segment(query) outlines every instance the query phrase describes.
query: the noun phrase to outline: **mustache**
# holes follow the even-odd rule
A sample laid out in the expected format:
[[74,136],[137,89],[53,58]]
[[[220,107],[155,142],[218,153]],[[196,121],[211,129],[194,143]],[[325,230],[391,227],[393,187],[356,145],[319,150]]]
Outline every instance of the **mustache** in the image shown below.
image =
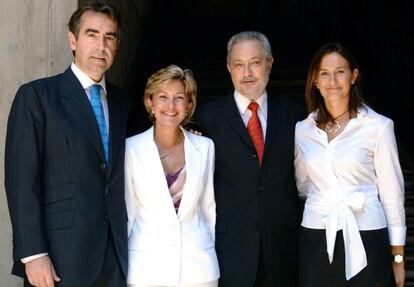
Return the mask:
[[256,80],[256,78],[252,76],[248,77],[244,77],[240,82],[244,83],[245,82],[257,81]]

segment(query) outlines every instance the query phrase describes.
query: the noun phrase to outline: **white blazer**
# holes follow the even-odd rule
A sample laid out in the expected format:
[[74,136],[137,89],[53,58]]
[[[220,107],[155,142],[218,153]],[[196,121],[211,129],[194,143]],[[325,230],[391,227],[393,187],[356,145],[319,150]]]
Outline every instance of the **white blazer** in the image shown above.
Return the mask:
[[193,284],[215,280],[219,278],[219,270],[215,247],[215,231],[216,209],[213,186],[214,160],[214,145],[211,139],[190,133],[182,129],[185,138],[184,142],[186,173],[186,181],[184,185],[182,199],[177,213],[176,213],[153,136],[154,128],[152,127],[146,131],[127,139],[126,144],[125,175],[125,193],[128,216],[128,244],[129,266],[127,284],[170,286]]

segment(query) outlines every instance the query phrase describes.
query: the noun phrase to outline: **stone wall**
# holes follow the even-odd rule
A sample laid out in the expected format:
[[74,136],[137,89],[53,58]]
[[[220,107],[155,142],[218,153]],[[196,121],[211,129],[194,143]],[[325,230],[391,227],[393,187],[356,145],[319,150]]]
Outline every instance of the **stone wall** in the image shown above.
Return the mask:
[[[8,287],[21,286],[21,280],[9,274],[12,268],[11,227],[4,188],[4,147],[7,123],[7,119],[12,101],[19,86],[28,81],[62,72],[72,62],[72,55],[67,38],[67,23],[71,14],[84,0],[22,0],[18,1],[10,0],[0,0],[0,287]],[[138,46],[142,42],[140,36],[145,26],[147,13],[152,0],[106,0],[122,9],[123,29],[120,47],[113,66],[107,74],[107,79],[121,87],[125,87],[125,80],[137,54],[142,49]]]
[[4,188],[4,146],[6,131],[7,119],[11,104],[18,87],[25,82],[61,72],[71,63],[72,56],[67,39],[67,29],[66,25],[70,16],[77,6],[78,0],[24,0],[20,1],[8,0],[0,0],[0,7],[0,140],[0,287],[7,287],[22,286],[21,280],[9,274],[12,267],[11,228]]

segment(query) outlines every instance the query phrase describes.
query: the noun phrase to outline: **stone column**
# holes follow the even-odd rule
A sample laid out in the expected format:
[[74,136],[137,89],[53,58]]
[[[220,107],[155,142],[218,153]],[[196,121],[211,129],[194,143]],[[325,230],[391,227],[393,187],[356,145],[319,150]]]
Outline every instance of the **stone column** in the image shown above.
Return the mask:
[[10,274],[12,266],[12,244],[11,227],[4,188],[4,148],[7,120],[11,104],[18,87],[25,82],[61,72],[71,63],[72,55],[67,38],[67,29],[66,25],[70,16],[77,6],[78,0],[23,0],[19,1],[9,0],[0,0],[0,7],[0,286],[22,286],[21,280]]

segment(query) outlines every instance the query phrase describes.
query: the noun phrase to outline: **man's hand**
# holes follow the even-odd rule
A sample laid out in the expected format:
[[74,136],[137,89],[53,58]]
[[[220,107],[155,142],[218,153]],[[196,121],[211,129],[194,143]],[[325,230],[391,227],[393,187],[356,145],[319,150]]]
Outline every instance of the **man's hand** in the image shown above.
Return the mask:
[[57,275],[54,268],[49,256],[46,255],[41,257],[25,263],[25,268],[27,277],[30,284],[37,287],[55,287],[54,281],[59,282],[61,279]]

